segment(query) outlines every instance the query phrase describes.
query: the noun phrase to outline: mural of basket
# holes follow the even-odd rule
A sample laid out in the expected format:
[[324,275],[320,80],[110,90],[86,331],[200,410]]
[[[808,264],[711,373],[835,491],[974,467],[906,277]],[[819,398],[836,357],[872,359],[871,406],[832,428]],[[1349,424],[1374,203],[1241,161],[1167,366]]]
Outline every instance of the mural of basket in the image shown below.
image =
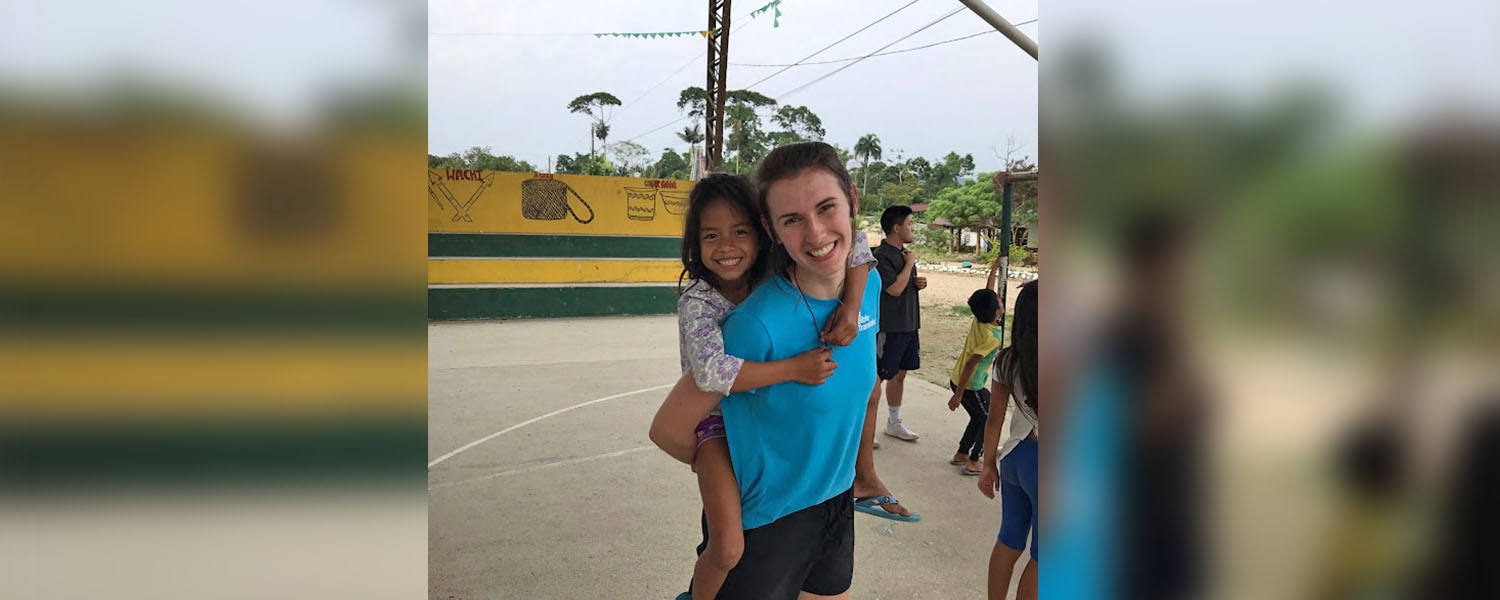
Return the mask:
[[688,207],[690,192],[685,191],[665,190],[659,190],[663,206],[668,213],[675,215],[683,215]]
[[647,221],[654,220],[656,212],[656,201],[658,189],[653,188],[625,187],[627,196],[626,200],[627,216],[630,220]]

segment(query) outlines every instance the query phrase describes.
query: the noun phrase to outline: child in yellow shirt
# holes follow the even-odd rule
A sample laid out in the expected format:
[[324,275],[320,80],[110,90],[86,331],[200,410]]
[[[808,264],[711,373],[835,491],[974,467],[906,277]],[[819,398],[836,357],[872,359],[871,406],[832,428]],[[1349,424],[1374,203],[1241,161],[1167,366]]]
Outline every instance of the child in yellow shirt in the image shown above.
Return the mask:
[[964,466],[964,475],[977,476],[982,472],[981,458],[985,427],[990,405],[990,392],[987,385],[987,373],[1001,346],[1003,333],[998,295],[991,289],[987,288],[975,291],[967,301],[974,318],[950,378],[950,388],[953,392],[948,404],[950,412],[962,405],[970,417],[951,464]]

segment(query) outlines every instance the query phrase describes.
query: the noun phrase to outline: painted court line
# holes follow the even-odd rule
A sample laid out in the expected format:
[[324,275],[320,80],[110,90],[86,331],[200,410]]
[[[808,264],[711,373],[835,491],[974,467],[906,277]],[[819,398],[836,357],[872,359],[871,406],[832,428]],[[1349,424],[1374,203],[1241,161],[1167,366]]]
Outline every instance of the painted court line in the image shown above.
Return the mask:
[[500,477],[525,473],[553,467],[580,463],[599,459],[615,457],[640,451],[656,449],[654,445],[612,452],[596,455],[559,461],[513,470],[495,473],[463,481],[433,485],[429,487],[429,491],[437,489],[474,483]]
[[626,392],[589,401],[560,409],[522,422],[469,443],[437,458],[428,464],[429,469],[457,455],[494,438],[514,430],[547,418],[573,410],[601,402],[642,393],[669,388],[675,385],[676,381],[668,384]]

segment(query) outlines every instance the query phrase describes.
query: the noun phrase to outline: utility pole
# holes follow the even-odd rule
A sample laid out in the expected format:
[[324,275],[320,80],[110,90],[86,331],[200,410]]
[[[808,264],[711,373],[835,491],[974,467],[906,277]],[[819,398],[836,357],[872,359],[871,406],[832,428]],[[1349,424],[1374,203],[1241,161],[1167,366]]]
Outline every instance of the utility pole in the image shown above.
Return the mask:
[[729,45],[731,0],[709,0],[707,74],[705,111],[706,121],[705,159],[707,172],[718,172],[722,170],[724,108],[725,104]]
[[961,0],[959,1],[1004,35],[1034,59],[1038,59],[1038,52],[1037,43],[992,9],[981,0]]
[[1000,264],[998,286],[1001,314],[1005,314],[1009,267],[1009,253],[1012,239],[1011,228],[1012,217],[1013,187],[1016,182],[1034,181],[1038,180],[1038,171],[1011,173],[1007,171],[997,172],[991,180],[1002,202],[1001,237],[997,250],[997,260]]

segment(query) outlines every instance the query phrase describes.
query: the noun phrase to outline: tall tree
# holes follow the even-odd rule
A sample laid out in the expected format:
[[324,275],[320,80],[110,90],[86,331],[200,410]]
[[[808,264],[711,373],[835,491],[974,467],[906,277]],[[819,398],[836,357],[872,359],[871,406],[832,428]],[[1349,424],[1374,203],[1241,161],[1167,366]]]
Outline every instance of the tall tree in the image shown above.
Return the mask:
[[701,118],[706,115],[706,92],[703,88],[694,86],[681,90],[677,106],[680,112],[684,112],[690,117]]
[[861,190],[865,190],[868,182],[868,176],[867,167],[869,161],[872,157],[876,159],[881,158],[882,152],[880,141],[876,135],[872,133],[863,136],[858,140],[854,148],[854,154],[862,160],[861,171],[863,180],[861,184]]
[[731,90],[726,93],[725,126],[730,129],[730,138],[727,143],[735,148],[735,171],[741,173],[745,162],[753,165],[767,150],[765,144],[769,138],[762,129],[758,109],[773,107],[777,104],[775,100],[760,93],[748,90]]
[[693,146],[696,142],[690,141],[690,137],[696,137],[698,142],[706,140],[705,135],[699,128],[699,123],[703,123],[706,116],[707,95],[704,88],[694,86],[686,88],[681,91],[676,105],[680,112],[684,112],[689,117],[695,119],[692,129],[695,135],[690,136],[686,135],[690,129],[686,128],[679,137]]
[[826,133],[818,116],[805,106],[781,106],[772,117],[772,121],[783,129],[773,135],[777,145],[802,141],[821,141]]
[[655,164],[648,168],[651,177],[671,179],[689,179],[691,168],[688,161],[688,157],[669,148],[663,148],[662,155]]
[[960,245],[963,229],[983,230],[998,227],[1002,216],[1002,208],[988,174],[977,180],[971,181],[960,186],[951,186],[937,194],[931,203],[928,213],[936,217],[947,219],[957,230]]
[[[576,114],[583,114],[588,115],[594,125],[601,125],[605,122],[604,112],[608,106],[621,106],[621,102],[618,98],[606,92],[601,91],[590,94],[580,96],[572,100],[567,106],[569,111]],[[590,157],[595,156],[593,140],[597,131],[591,124],[590,151]]]
[[727,106],[725,113],[726,125],[730,130],[729,142],[735,150],[735,172],[741,172],[741,158],[747,145],[755,144],[759,118],[753,107],[748,104],[736,102]]
[[636,143],[628,141],[623,141],[615,144],[611,150],[618,162],[624,176],[632,175],[649,153],[648,149]]
[[926,183],[933,193],[937,193],[960,184],[963,177],[972,174],[974,167],[972,155],[960,156],[954,152],[949,152],[941,162],[933,164],[926,178]]
[[732,90],[726,93],[726,98],[729,102],[749,105],[755,108],[765,108],[774,106],[777,104],[776,100],[754,91],[748,90]]

